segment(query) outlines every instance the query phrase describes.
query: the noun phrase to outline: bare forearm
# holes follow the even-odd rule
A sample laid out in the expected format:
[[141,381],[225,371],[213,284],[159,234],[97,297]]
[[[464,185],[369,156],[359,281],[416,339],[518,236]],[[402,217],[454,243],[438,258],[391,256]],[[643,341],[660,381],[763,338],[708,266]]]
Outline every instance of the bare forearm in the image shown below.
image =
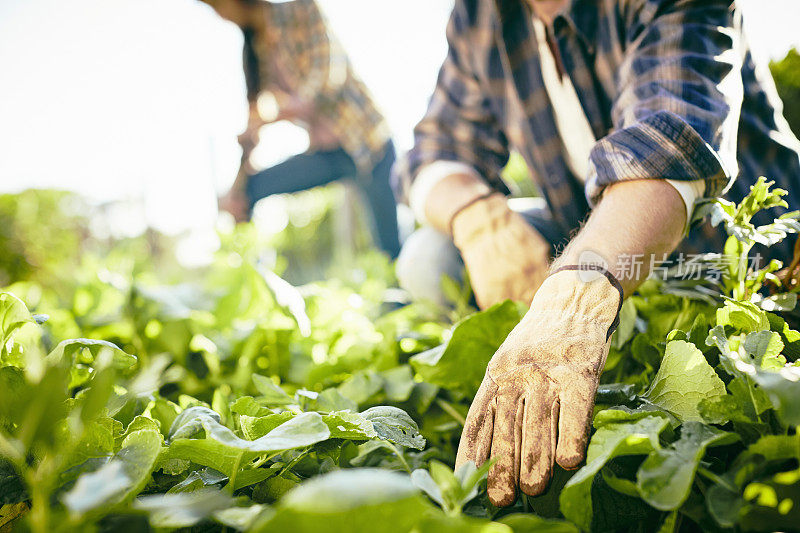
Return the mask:
[[[681,239],[686,218],[686,208],[679,194],[669,183],[659,180],[633,180],[618,183],[605,190],[603,197],[590,216],[586,224],[566,248],[553,267],[579,263],[591,258],[592,253],[600,255],[609,265],[609,271],[619,279],[626,296],[630,294],[646,279],[654,265],[677,246]],[[634,258],[641,265],[640,269],[630,267]]]

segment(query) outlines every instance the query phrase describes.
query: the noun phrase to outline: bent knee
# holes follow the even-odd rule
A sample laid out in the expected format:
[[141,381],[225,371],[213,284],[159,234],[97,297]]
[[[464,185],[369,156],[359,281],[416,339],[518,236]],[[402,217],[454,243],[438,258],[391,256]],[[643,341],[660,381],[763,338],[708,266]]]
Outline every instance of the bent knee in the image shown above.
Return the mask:
[[447,305],[448,301],[442,289],[442,278],[446,275],[459,282],[463,280],[463,272],[464,266],[457,248],[448,236],[430,227],[423,227],[413,233],[404,243],[396,263],[396,274],[400,287],[407,291],[414,301],[430,300],[442,305]]

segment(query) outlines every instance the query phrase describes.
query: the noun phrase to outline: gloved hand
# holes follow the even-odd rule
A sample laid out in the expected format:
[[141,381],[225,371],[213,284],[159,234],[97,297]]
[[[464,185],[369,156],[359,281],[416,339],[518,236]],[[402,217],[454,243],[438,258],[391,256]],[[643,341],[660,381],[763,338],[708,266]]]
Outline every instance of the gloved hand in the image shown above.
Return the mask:
[[535,295],[530,310],[508,336],[489,363],[484,379],[470,408],[459,446],[456,466],[471,460],[480,465],[491,457],[498,458],[488,476],[488,495],[493,505],[506,506],[515,502],[517,485],[528,495],[537,495],[544,491],[550,478],[554,462],[567,469],[576,468],[584,459],[596,391],[609,349],[611,334],[616,327],[622,300],[622,289],[617,280],[605,271],[575,271],[581,267],[572,266],[557,270],[545,280]]
[[453,239],[463,258],[479,307],[485,309],[499,302],[509,299],[529,304],[546,275],[551,251],[549,244],[520,215],[509,208],[505,197],[500,192],[480,199],[459,210],[451,219],[451,231]]

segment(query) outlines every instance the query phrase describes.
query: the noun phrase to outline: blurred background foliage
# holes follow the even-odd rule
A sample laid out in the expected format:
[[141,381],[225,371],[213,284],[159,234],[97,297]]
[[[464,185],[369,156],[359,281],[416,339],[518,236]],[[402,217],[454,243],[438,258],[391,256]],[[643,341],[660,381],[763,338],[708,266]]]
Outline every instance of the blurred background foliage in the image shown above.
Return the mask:
[[791,49],[786,56],[786,57],[779,61],[774,61],[770,63],[770,68],[773,75],[778,93],[782,100],[784,105],[784,115],[793,131],[796,135],[800,136],[800,54],[797,49]]
[[[133,261],[131,271],[156,267],[162,274],[184,272],[177,266],[174,255],[175,243],[180,236],[168,236],[149,229],[139,237],[113,237],[100,230],[109,225],[107,206],[90,206],[73,193],[55,190],[28,190],[21,193],[0,195],[0,287],[21,281],[32,281],[51,286],[68,282],[88,254],[118,256],[120,261]],[[391,279],[393,275],[389,263],[381,260],[372,248],[369,224],[356,189],[343,184],[334,184],[292,195],[283,195],[261,202],[256,211],[256,223],[231,232],[227,245],[245,255],[259,253],[259,260],[292,284],[298,285],[335,275],[347,281],[348,277],[355,283],[374,278]],[[784,104],[784,115],[795,133],[800,133],[800,53],[793,48],[781,61],[773,61],[770,66],[778,92]],[[522,157],[513,152],[502,176],[515,196],[526,197],[539,194]],[[348,268],[357,262],[360,268]],[[268,232],[257,228],[267,226]]]
[[[91,206],[74,193],[65,191],[31,189],[20,193],[0,195],[0,287],[23,281],[32,281],[51,287],[68,282],[89,255],[127,258],[132,273],[154,268],[167,278],[169,273],[186,272],[176,263],[175,250],[181,235],[170,236],[148,228],[142,235],[131,237],[109,235],[106,230],[111,221],[108,205]],[[247,258],[267,262],[270,269],[277,271],[294,285],[325,278],[331,269],[373,253],[369,228],[359,205],[360,199],[342,185],[332,185],[292,195],[284,195],[264,207],[264,215],[279,218],[279,231],[261,231],[258,222],[222,231],[227,234],[224,245]]]
[[79,200],[71,194],[59,191],[29,190],[19,194],[0,194],[0,287],[16,281],[59,276],[60,272],[73,266],[77,263],[84,240],[88,235],[88,223],[82,212]]

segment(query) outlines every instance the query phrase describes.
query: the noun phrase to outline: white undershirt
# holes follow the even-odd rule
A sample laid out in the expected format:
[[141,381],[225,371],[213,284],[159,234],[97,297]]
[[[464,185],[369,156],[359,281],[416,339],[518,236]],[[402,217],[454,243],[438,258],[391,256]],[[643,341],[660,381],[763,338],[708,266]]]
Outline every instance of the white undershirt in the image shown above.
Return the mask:
[[[539,18],[533,18],[533,26],[538,45],[544,85],[550,101],[555,121],[562,143],[563,155],[568,166],[574,175],[585,182],[589,173],[590,153],[596,141],[592,130],[573,85],[569,77],[559,75],[555,59],[547,42],[545,26]],[[417,219],[423,225],[427,224],[425,209],[428,196],[436,184],[447,176],[458,173],[469,174],[481,178],[473,167],[464,163],[452,161],[437,161],[423,166],[418,173],[409,193],[409,204]],[[695,201],[705,193],[705,180],[684,181],[667,179],[666,181],[676,189],[685,203],[687,216],[686,228],[691,218]],[[570,139],[566,144],[563,139]]]

